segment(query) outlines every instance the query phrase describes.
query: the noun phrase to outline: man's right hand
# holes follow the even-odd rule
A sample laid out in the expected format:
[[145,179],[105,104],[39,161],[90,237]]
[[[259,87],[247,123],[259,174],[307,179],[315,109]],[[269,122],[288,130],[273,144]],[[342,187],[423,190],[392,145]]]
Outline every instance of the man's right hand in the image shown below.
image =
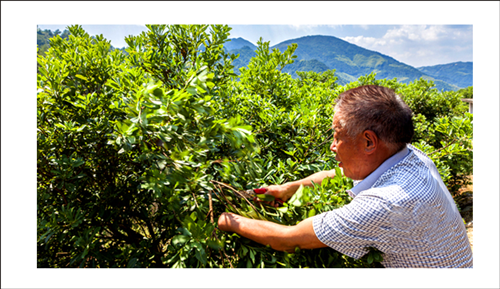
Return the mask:
[[[268,194],[280,199],[284,201],[285,202],[292,197],[296,190],[297,189],[293,187],[286,184],[282,184],[284,185],[272,185],[267,187],[267,192],[264,194]],[[269,204],[275,207],[279,207],[279,203],[275,201],[271,202],[269,202]]]
[[[315,182],[316,184],[320,184],[324,178],[328,177],[332,178],[335,177],[335,169],[327,171],[321,171],[301,180],[290,182],[280,185],[274,185],[268,186],[266,194],[271,195],[284,201],[286,201],[292,197],[300,186],[300,185],[307,186],[311,186],[311,181]],[[280,205],[275,201],[268,203],[271,205],[276,207]]]

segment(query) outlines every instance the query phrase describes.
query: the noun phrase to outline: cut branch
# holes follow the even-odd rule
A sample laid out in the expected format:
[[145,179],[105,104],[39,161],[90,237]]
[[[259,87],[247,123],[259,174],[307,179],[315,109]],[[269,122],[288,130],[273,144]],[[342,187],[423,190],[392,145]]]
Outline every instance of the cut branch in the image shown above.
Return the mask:
[[258,214],[258,212],[256,208],[247,198],[238,191],[232,187],[226,184],[213,180],[210,182],[214,182],[218,184],[226,187],[233,191],[239,196],[245,200]]
[[208,193],[209,199],[209,210],[211,223],[214,223],[213,211],[212,200],[211,192]]

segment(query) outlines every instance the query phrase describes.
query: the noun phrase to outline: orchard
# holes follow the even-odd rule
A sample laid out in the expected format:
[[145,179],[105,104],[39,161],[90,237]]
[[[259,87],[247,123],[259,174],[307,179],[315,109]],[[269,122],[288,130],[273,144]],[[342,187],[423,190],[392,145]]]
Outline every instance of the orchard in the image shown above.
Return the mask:
[[45,55],[38,55],[37,92],[37,267],[116,267],[223,268],[251,267],[266,268],[380,267],[384,254],[373,248],[361,259],[356,260],[329,248],[296,251],[291,253],[277,251],[234,234],[222,232],[216,226],[218,216],[223,212],[234,212],[250,218],[267,220],[285,225],[294,225],[304,219],[348,204],[351,199],[345,191],[352,187],[352,180],[344,177],[338,167],[336,177],[308,187],[301,187],[293,197],[278,208],[239,197],[239,191],[298,180],[318,171],[336,169],[336,162],[331,151],[333,104],[339,93],[367,83],[390,87],[403,97],[414,113],[415,135],[411,144],[429,154],[453,196],[466,185],[472,172],[472,117],[460,91],[439,92],[431,82],[422,79],[406,84],[387,79],[377,79],[375,74],[366,75],[344,86],[337,84],[334,69],[323,73],[299,72],[296,80],[281,69],[294,62],[296,45],[290,45],[286,51],[269,50],[269,42],[259,41],[255,57],[236,75],[231,63],[239,56],[226,53],[222,45],[229,40],[230,27],[221,25],[148,25],[148,32],[126,38],[126,52],[112,49],[109,41],[102,36],[91,37],[79,26],[69,26],[70,38],[52,37]]

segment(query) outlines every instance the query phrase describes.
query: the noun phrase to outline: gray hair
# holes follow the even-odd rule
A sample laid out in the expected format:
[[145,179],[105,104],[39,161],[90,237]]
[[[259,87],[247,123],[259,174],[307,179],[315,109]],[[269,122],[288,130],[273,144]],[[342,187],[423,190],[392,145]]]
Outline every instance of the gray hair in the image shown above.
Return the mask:
[[348,137],[354,138],[365,130],[372,130],[389,148],[394,153],[405,147],[407,143],[410,143],[414,133],[414,128],[412,118],[412,112],[408,105],[392,89],[374,85],[365,85],[341,93],[337,99],[335,107],[335,113],[339,112],[339,122],[341,127],[345,130]]

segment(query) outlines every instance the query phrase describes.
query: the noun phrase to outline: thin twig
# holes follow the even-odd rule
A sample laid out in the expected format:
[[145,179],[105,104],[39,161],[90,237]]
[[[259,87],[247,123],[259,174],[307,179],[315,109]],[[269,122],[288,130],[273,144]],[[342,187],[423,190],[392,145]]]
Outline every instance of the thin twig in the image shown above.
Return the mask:
[[191,192],[194,199],[195,204],[197,208],[199,208],[198,203],[197,203],[195,194],[192,192]]
[[[219,255],[220,253],[222,258],[223,257],[221,253],[221,249],[222,249],[222,253],[223,251],[225,258],[226,256],[226,259],[229,263],[231,267],[231,268],[235,269],[234,268],[231,262],[229,257],[227,255],[224,249],[224,245],[223,243],[220,250],[219,248]],[[216,233],[214,232],[218,229],[216,228],[214,228],[213,232],[212,230],[212,235],[215,236],[216,239],[220,242],[221,242],[218,237]]]
[[435,153],[448,147],[457,141],[459,139],[455,139],[447,145],[430,153],[429,155],[428,153],[429,156]]
[[230,265],[230,267],[234,269],[233,265],[232,265],[231,261],[225,252],[224,248],[222,248],[222,252],[223,252],[226,258]]
[[211,192],[208,193],[209,199],[209,210],[211,223],[214,223],[213,211],[212,200]]
[[214,180],[211,181],[214,182],[218,184],[226,187],[235,192],[242,198],[258,213],[258,212],[255,206],[249,201],[248,200],[245,196],[235,189],[228,185]]
[[[219,185],[218,189],[219,189],[221,194],[227,203],[231,205],[231,206],[234,210],[234,211],[238,212],[238,211],[234,205],[228,200],[220,187]],[[226,204],[224,203],[223,203],[224,205]],[[226,207],[227,209],[227,206]]]

